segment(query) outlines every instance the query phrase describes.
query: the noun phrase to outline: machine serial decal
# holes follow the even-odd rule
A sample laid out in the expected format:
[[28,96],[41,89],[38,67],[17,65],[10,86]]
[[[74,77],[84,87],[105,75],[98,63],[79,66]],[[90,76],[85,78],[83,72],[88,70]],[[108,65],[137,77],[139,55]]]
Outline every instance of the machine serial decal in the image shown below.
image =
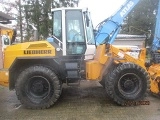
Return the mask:
[[50,50],[24,50],[24,54],[51,54],[53,52]]

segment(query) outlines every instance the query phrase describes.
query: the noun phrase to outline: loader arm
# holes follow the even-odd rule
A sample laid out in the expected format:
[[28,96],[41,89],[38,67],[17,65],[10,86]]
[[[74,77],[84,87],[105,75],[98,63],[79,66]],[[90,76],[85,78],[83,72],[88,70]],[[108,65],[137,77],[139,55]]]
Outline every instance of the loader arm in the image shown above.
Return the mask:
[[96,30],[95,37],[96,45],[103,44],[103,43],[107,43],[112,44],[115,39],[121,28],[122,23],[125,18],[130,12],[139,2],[141,0],[127,0],[125,4],[117,11],[115,15],[111,16],[111,17],[106,19],[100,23],[99,24],[97,27],[97,32]]
[[152,45],[152,51],[155,51],[160,50],[160,28],[159,30],[160,26],[160,3],[159,1],[158,8],[158,9],[156,17],[156,22],[155,33]]

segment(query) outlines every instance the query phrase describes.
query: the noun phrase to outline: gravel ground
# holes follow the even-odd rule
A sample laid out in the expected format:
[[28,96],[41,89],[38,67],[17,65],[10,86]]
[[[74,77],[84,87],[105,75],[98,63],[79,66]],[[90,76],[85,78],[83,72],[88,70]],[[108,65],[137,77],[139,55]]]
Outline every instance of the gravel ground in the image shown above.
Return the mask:
[[101,85],[99,83],[91,81],[82,81],[80,86],[78,87],[69,87],[65,85],[63,85],[63,91],[61,96],[57,103],[55,105],[48,109],[42,110],[32,110],[24,108],[20,103],[16,96],[15,91],[9,91],[8,88],[2,87],[0,87],[0,120],[112,120],[110,119],[119,120],[160,120],[160,99],[150,95],[147,98],[148,103],[149,101],[149,105],[142,105],[130,107],[125,107],[119,106],[112,101],[107,98],[105,91]]

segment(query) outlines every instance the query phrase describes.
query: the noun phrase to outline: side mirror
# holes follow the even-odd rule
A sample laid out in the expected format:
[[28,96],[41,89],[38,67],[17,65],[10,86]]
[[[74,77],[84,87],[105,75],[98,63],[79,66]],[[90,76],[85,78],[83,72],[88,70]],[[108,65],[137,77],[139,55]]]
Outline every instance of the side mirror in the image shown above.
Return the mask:
[[89,26],[89,20],[90,22],[88,15],[86,15],[86,24],[88,28]]

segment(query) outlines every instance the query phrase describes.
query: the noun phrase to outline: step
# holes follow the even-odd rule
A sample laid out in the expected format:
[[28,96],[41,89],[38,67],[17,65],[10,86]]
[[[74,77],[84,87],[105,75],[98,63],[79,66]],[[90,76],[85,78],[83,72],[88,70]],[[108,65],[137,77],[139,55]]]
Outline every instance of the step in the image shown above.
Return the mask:
[[80,84],[80,80],[82,79],[79,78],[75,79],[71,78],[73,79],[67,78],[66,83],[68,86],[79,86]]

